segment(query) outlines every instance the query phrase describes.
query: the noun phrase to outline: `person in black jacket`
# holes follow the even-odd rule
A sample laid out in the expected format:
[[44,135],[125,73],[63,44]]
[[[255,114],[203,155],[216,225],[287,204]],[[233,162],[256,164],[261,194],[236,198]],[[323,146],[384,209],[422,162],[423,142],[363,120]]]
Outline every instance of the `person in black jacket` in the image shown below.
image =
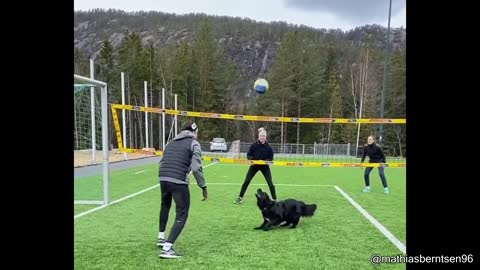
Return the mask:
[[[368,138],[367,143],[364,147],[363,151],[363,155],[361,161],[362,164],[368,154],[369,159],[369,163],[386,163],[386,159],[383,151],[381,147],[376,144],[374,135],[370,135]],[[366,167],[364,177],[366,188],[365,186],[364,192],[370,192],[370,183],[369,176],[374,167]],[[384,172],[384,167],[378,167],[379,174],[383,185],[385,194],[389,194],[389,191],[386,178]]]
[[[181,258],[183,255],[175,251],[172,247],[175,241],[182,231],[187,220],[190,205],[189,176],[190,171],[196,180],[198,185],[202,190],[204,201],[208,196],[207,188],[203,173],[201,159],[201,147],[197,139],[198,126],[194,123],[188,125],[170,142],[165,147],[159,168],[159,176],[161,195],[161,207],[159,219],[159,232],[157,246],[162,247],[162,250],[159,256],[162,258]],[[172,198],[175,203],[176,216],[171,230],[169,236],[165,240],[165,231],[172,202]]]
[[[273,161],[274,154],[272,149],[266,140],[266,131],[264,128],[260,128],[259,130],[258,140],[251,145],[247,154],[247,160],[256,160]],[[256,165],[252,164],[249,168],[245,180],[243,184],[238,198],[234,202],[235,204],[239,204],[243,202],[243,197],[251,181],[257,172],[260,170],[264,176],[266,180],[269,187],[272,198],[275,200],[277,199],[275,187],[273,183],[270,169],[269,165]]]

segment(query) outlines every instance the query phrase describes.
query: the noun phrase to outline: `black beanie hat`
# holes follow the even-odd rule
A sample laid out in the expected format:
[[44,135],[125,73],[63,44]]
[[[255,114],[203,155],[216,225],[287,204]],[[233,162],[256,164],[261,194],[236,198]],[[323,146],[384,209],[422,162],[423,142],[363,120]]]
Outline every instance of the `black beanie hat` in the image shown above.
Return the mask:
[[198,126],[194,123],[190,123],[192,124],[188,124],[184,129],[184,130],[188,130],[194,132],[198,129]]

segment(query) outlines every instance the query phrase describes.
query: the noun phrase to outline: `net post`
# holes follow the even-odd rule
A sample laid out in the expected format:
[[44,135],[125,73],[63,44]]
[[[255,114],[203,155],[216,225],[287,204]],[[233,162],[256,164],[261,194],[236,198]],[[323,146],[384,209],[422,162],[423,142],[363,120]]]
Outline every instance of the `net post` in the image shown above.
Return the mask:
[[[95,99],[94,86],[90,87],[91,107],[91,113],[92,141],[92,159],[91,163],[92,165],[96,165],[96,136],[95,115]],[[90,59],[90,78],[94,80],[94,63],[93,59]]]
[[109,156],[108,133],[108,122],[107,93],[107,84],[101,88],[101,97],[102,103],[101,101],[102,111],[102,128],[103,162],[103,175],[104,197],[104,204],[107,205],[109,204]]

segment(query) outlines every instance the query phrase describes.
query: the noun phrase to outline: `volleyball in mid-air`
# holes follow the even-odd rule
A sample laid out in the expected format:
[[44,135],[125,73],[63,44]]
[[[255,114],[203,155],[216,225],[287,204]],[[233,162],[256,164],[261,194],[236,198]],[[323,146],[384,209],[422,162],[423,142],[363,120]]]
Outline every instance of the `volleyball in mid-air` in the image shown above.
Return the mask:
[[254,90],[259,94],[263,94],[268,90],[269,86],[268,82],[264,79],[257,79],[254,84]]

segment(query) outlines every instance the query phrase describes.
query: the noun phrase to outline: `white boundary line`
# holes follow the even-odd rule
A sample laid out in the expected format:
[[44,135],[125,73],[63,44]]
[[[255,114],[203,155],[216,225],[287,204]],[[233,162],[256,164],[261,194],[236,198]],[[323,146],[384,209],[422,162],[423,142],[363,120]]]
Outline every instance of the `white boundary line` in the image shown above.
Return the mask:
[[[385,227],[364,209],[345,192],[341,188],[336,185],[311,185],[289,184],[274,184],[277,186],[309,187],[333,187],[351,203],[359,212],[377,228],[380,232],[402,252],[406,255],[406,246]],[[148,188],[130,195],[126,196],[122,198],[111,202],[110,204],[111,205],[115,204],[133,197],[146,192],[152,189],[159,187],[159,184]],[[76,219],[83,216],[101,209],[105,208],[109,205],[103,205],[96,208],[91,209],[87,211],[74,216],[74,219]],[[235,185],[239,186],[242,183],[208,183],[208,185]],[[203,167],[205,168],[218,163],[211,163]],[[249,184],[256,186],[262,186],[267,184]]]
[[156,185],[143,190],[130,195],[124,197],[120,199],[113,201],[108,205],[104,205],[91,209],[87,211],[74,216],[74,219],[76,219],[83,216],[96,211],[104,208],[110,205],[112,205],[128,199],[135,196],[143,193],[155,188],[159,187],[159,184]]
[[[397,238],[385,227],[364,209],[356,202],[345,192],[342,189],[335,185],[312,185],[290,184],[275,184],[275,186],[282,186],[305,187],[333,187],[349,201],[360,213],[376,227],[379,231],[403,253],[406,254],[406,246]],[[240,185],[242,184],[236,183],[209,183],[209,185]],[[262,186],[267,184],[249,184],[251,185]]]
[[[307,185],[297,184],[275,184],[275,186],[284,186],[303,187],[334,187],[334,185],[313,185],[305,184]],[[236,185],[240,186],[243,184],[241,183],[225,183],[217,182],[219,183],[213,182],[215,183],[208,183],[208,185]],[[267,184],[250,184],[249,186],[255,185],[256,186],[267,186]]]
[[[120,199],[113,201],[108,205],[103,205],[89,210],[81,213],[74,216],[74,219],[76,219],[83,216],[96,211],[104,208],[110,205],[112,205],[128,199],[135,196],[143,193],[155,188],[159,187],[159,184],[157,184],[153,186],[145,189],[141,191],[135,193],[124,197]],[[218,163],[215,162],[213,163],[208,164],[205,166],[202,167],[205,168]]]
[[406,246],[378,221],[365,210],[356,202],[345,192],[340,188],[338,186],[334,186],[336,190],[342,194],[363,216],[368,220],[391,242],[402,252],[406,255]]

